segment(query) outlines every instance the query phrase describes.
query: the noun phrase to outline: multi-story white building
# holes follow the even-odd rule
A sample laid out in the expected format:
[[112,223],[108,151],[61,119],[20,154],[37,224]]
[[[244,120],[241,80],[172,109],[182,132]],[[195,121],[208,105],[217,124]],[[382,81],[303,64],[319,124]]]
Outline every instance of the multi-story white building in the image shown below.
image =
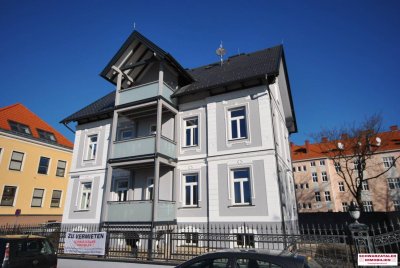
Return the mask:
[[297,220],[297,215],[288,136],[297,130],[283,47],[277,46],[252,53],[233,56],[224,61],[193,69],[185,69],[170,55],[135,30],[101,73],[102,77],[116,86],[116,90],[65,119],[62,123],[77,122],[73,162],[64,222],[138,223],[142,224],[173,223],[262,223],[276,225],[294,224]]

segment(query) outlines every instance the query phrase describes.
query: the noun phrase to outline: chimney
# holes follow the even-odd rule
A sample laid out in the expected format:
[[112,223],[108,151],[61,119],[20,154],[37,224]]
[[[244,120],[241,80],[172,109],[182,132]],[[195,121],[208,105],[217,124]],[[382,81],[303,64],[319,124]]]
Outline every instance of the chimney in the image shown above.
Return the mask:
[[327,143],[328,142],[328,138],[326,137],[322,137],[322,143]]
[[391,127],[390,125],[390,130],[393,131],[397,131],[398,130],[398,126],[396,125],[392,125]]
[[305,140],[305,145],[307,154],[309,151],[309,147],[310,143],[309,140]]

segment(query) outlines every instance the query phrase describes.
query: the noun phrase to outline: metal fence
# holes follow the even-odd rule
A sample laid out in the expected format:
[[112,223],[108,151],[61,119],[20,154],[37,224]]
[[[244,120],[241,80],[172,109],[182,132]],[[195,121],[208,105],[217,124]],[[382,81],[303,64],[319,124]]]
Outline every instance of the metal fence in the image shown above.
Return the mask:
[[[66,232],[92,232],[103,231],[107,233],[106,254],[95,258],[127,260],[125,261],[158,261],[174,263],[179,263],[203,253],[216,250],[230,248],[253,248],[267,251],[280,252],[284,250],[310,257],[324,267],[353,267],[356,260],[356,254],[361,252],[390,253],[400,253],[400,219],[393,222],[368,226],[362,225],[337,225],[333,226],[307,225],[283,230],[278,226],[273,226],[261,224],[169,224],[153,226],[142,224],[83,224],[43,226],[15,225],[0,226],[0,234],[35,234],[48,237],[57,249],[59,256],[68,257],[64,252],[64,243]],[[84,258],[94,258],[90,256],[80,256]]]

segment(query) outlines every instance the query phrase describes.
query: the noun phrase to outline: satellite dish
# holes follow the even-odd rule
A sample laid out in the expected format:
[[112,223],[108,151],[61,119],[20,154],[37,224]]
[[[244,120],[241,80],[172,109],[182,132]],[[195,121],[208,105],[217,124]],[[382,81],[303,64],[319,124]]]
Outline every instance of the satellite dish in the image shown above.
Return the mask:
[[377,147],[378,146],[382,145],[381,144],[381,138],[377,137],[376,138]]
[[337,147],[341,150],[345,149],[344,148],[344,144],[340,142],[338,142]]

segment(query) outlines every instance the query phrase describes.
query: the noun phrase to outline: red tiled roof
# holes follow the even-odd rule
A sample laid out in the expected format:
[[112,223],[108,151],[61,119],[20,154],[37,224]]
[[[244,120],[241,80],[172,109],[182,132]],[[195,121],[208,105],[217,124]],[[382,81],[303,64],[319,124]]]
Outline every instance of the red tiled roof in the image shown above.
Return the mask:
[[0,108],[0,128],[6,130],[11,131],[11,129],[8,121],[10,120],[19,123],[29,126],[33,137],[39,139],[40,139],[37,129],[40,129],[54,134],[55,137],[58,144],[69,148],[73,148],[73,143],[48,124],[35,114],[28,109],[24,105],[17,103],[12,105]]
[[[308,159],[319,158],[327,158],[327,154],[326,151],[332,149],[336,149],[337,143],[339,141],[328,141],[320,143],[309,143],[306,141],[305,145],[300,145],[290,144],[291,151],[292,161],[300,161]],[[377,148],[376,152],[381,152],[395,150],[400,150],[400,130],[395,126],[393,126],[391,131],[383,132],[377,134],[382,141],[382,145]],[[345,143],[345,141],[342,142]]]

